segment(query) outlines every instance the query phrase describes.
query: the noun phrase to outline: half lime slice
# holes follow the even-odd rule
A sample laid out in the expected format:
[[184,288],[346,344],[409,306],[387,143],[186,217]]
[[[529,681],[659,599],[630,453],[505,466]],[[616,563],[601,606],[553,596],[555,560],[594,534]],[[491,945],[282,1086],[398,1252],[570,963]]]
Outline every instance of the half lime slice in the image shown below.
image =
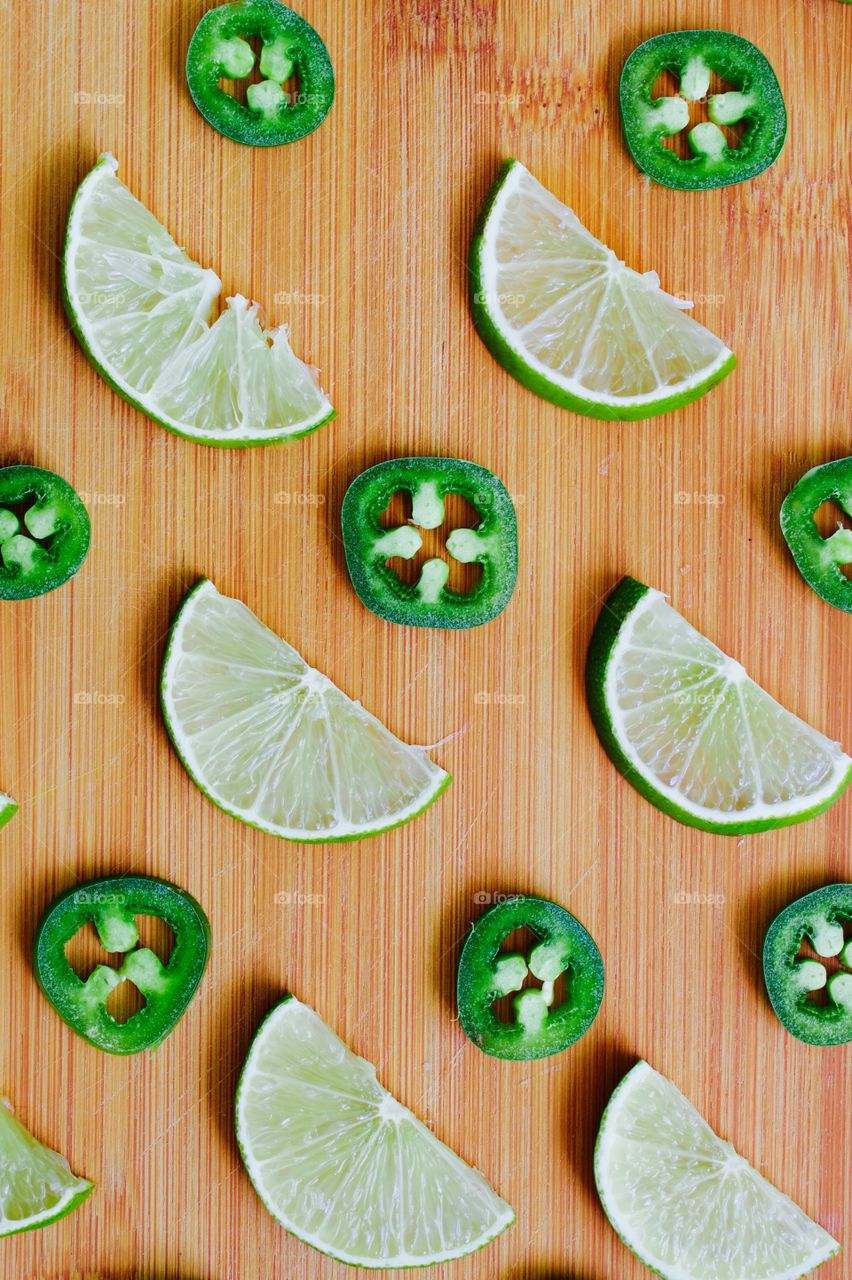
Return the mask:
[[14,1115],[10,1103],[0,1098],[0,1236],[6,1236],[42,1227],[58,1220],[74,1210],[93,1190],[94,1184],[73,1174],[65,1158],[36,1140]]
[[173,623],[162,672],[161,694],[165,723],[186,769],[205,794],[229,814],[272,835],[303,842],[328,842],[358,839],[383,832],[410,820],[432,803],[450,783],[450,776],[430,760],[425,748],[406,745],[357,702],[346,696],[328,677],[308,665],[297,651],[266,627],[242,602],[223,596],[204,579],[186,596]]
[[557,405],[594,418],[635,420],[667,412],[701,397],[735,368],[735,356],[721,340],[685,313],[684,304],[662,291],[656,272],[637,273],[587,230],[572,211],[545,188],[516,160],[507,161],[485,200],[474,233],[469,260],[474,320],[482,337],[499,362],[524,385]]
[[623,1242],[648,1268],[668,1280],[800,1280],[840,1250],[840,1244],[762,1176],[726,1142],[719,1138],[685,1097],[672,1083],[641,1060],[618,1085],[605,1111],[596,1144],[594,1166],[597,1187],[604,1210]]
[[285,326],[265,331],[258,320],[258,307],[239,294],[227,299],[227,308],[210,323],[222,286],[217,274],[190,259],[155,218],[116,177],[117,160],[105,152],[77,190],[69,214],[63,262],[64,301],[71,323],[90,360],[114,389],[149,416],[176,434],[210,445],[239,446],[270,444],[303,436],[329,421],[335,413],[311,368],[293,355]]
[[781,827],[806,820],[830,808],[852,780],[852,760],[836,744],[785,709],[750,678],[741,665],[700,634],[667,603],[663,594],[629,578],[623,579],[605,603],[590,643],[586,675],[590,710],[603,745],[622,774],[655,806],[682,822],[706,830],[737,835]]
[[483,1247],[513,1223],[515,1214],[478,1171],[468,1165],[377,1082],[375,1066],[352,1053],[309,1007],[290,997],[276,1007],[259,1028],[243,1069],[236,1097],[237,1140],[249,1175],[265,1206],[283,1227],[317,1250],[348,1264],[369,1268],[423,1267],[459,1258]]

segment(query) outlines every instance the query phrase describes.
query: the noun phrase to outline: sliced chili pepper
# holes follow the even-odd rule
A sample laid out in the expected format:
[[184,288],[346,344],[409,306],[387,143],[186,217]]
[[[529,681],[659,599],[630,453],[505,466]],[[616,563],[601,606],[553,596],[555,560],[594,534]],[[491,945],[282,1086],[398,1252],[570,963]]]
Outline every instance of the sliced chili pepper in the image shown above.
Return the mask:
[[[202,908],[188,893],[165,881],[143,875],[108,877],[68,890],[51,905],[39,925],[33,948],[37,980],[61,1018],[90,1044],[113,1054],[133,1054],[157,1046],[172,1030],[191,1002],[207,964],[211,929]],[[90,921],[94,924],[106,952],[127,954],[119,969],[98,964],[84,982],[66,959],[65,947],[74,935]],[[169,925],[174,934],[174,947],[165,966],[150,948],[140,947],[135,915],[155,916]],[[144,1006],[121,1024],[105,1008],[110,994],[122,981],[130,981],[146,1000]]]
[[[484,624],[498,615],[510,601],[518,575],[517,524],[513,502],[501,481],[483,466],[455,459],[432,457],[406,457],[379,463],[356,477],[345,495],[341,514],[343,538],[348,570],[360,600],[378,616],[399,624],[459,630]],[[446,550],[455,561],[482,565],[481,578],[468,594],[448,589],[449,563],[440,557],[426,560],[417,583],[404,583],[390,563],[396,558],[412,559],[423,545],[418,529],[436,529],[444,522],[446,496],[460,494],[482,517],[476,528],[456,528],[446,539]],[[393,496],[400,492],[410,495],[412,511],[408,525],[387,529],[379,522]]]
[[[457,993],[460,1020],[467,1037],[484,1052],[494,1057],[516,1060],[539,1059],[565,1050],[585,1033],[597,1016],[604,993],[604,969],[600,952],[590,934],[571,913],[549,900],[519,895],[495,904],[474,924],[462,951],[458,968]],[[502,944],[510,934],[526,927],[539,939],[528,956],[501,951]],[[495,1003],[514,992],[514,1021],[504,1022],[496,1015]],[[565,1000],[554,1007],[554,984],[564,972],[566,987]],[[521,988],[530,975],[541,983],[540,988]]]
[[824,502],[834,502],[848,515],[852,515],[852,456],[818,466],[807,472],[784,499],[781,509],[781,528],[801,575],[812,589],[832,606],[852,613],[852,581],[842,573],[842,566],[852,564],[852,530],[840,526],[829,538],[822,538],[813,516]]
[[[256,146],[275,146],[293,142],[313,132],[323,122],[333,102],[335,84],[332,66],[325,44],[311,25],[279,0],[242,0],[212,9],[199,22],[189,46],[186,70],[190,92],[200,112],[218,132],[239,143]],[[248,41],[255,36],[262,41],[259,65],[263,80],[248,87],[246,105],[220,87],[221,79],[244,80],[254,68],[255,54]],[[292,96],[282,87],[295,74],[298,79],[298,91]]]
[[0,599],[17,600],[35,597],[57,588],[78,572],[88,552],[90,539],[90,524],[86,508],[72,487],[62,478],[47,470],[27,465],[16,465],[0,469]]
[[[852,937],[845,937],[844,924],[852,926],[852,884],[840,883],[821,888],[793,902],[776,917],[766,935],[763,952],[764,978],[774,1011],[787,1030],[802,1042],[817,1046],[832,1046],[852,1042]],[[805,939],[819,958],[837,958],[841,967],[829,976],[826,966],[817,959],[799,955]],[[826,991],[826,1003],[818,1004],[811,998],[811,992]]]
[[[620,104],[626,142],[636,164],[657,183],[684,190],[698,190],[734,184],[754,177],[774,163],[785,141],[787,118],[784,100],[776,75],[763,53],[748,40],[722,30],[677,31],[653,37],[639,46],[628,58],[620,80]],[[689,125],[689,102],[707,99],[709,122],[697,124],[686,137],[693,155],[685,160],[663,142]],[[679,95],[651,98],[659,75],[667,70],[679,78]],[[730,147],[722,126],[745,125],[738,147]],[[729,91],[708,95],[712,72],[733,87]]]

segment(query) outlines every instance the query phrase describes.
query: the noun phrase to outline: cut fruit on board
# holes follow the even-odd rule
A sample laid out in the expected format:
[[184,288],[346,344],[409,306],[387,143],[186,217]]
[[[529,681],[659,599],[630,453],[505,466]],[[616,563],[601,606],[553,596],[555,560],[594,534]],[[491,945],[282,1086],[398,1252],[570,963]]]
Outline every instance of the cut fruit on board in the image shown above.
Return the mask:
[[464,1162],[377,1081],[375,1066],[352,1053],[311,1008],[291,997],[279,1004],[260,1026],[241,1074],[236,1100],[237,1139],[246,1168],[260,1198],[277,1221],[306,1244],[347,1264],[369,1268],[423,1267],[465,1256],[485,1246],[514,1222],[515,1214],[478,1171]]
[[619,1083],[604,1112],[596,1144],[594,1163],[596,1184],[604,1210],[623,1243],[650,1269],[667,1280],[800,1280],[840,1250],[839,1243],[761,1175],[726,1142],[719,1138],[683,1094],[668,1080],[641,1060]]
[[71,323],[88,357],[103,376],[124,398],[173,433],[210,445],[235,447],[276,443],[304,436],[330,420],[335,412],[317,381],[315,371],[296,357],[290,348],[286,326],[266,331],[259,324],[258,307],[239,294],[227,299],[227,307],[211,325],[209,321],[223,287],[217,275],[190,259],[155,218],[116,177],[117,160],[106,152],[79,186],[69,213],[63,261],[64,300]]
[[72,1173],[64,1157],[37,1141],[15,1116],[10,1104],[0,1097],[0,1238],[46,1226],[61,1219],[78,1207],[94,1188],[93,1183]]
[[685,824],[711,831],[736,835],[782,827],[809,819],[832,806],[852,780],[852,760],[833,742],[781,706],[746,674],[742,666],[699,633],[667,603],[664,594],[627,577],[620,582],[604,605],[590,644],[586,674],[590,710],[605,751],[631,784],[657,807]]
[[180,757],[194,781],[214,803],[233,816],[272,835],[303,842],[335,842],[375,835],[407,822],[428,807],[450,785],[450,776],[430,759],[425,748],[407,745],[264,625],[242,602],[222,595],[204,579],[185,598],[173,622],[162,671],[161,696],[165,722]]
[[10,796],[4,793],[0,793],[0,827],[4,826],[15,814],[18,809],[17,802]]
[[704,395],[733,369],[737,359],[721,340],[685,313],[685,304],[662,291],[656,272],[637,273],[618,259],[615,253],[590,233],[571,210],[544,187],[516,160],[506,162],[484,203],[474,232],[469,262],[474,320],[484,341],[500,363],[525,386],[551,402],[589,417],[617,420],[637,420],[676,409]]

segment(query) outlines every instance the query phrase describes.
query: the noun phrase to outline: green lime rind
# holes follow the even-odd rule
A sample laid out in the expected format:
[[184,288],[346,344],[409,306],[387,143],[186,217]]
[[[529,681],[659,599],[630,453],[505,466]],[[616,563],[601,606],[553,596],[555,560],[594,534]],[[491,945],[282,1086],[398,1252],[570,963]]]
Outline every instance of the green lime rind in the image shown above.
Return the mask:
[[553,404],[581,415],[608,421],[641,421],[683,407],[701,398],[728,375],[737,365],[734,353],[704,381],[686,391],[648,403],[619,406],[583,398],[569,392],[529,365],[507,341],[485,305],[486,290],[482,260],[486,245],[489,221],[495,204],[509,176],[520,162],[513,158],[505,161],[487,194],[476,219],[469,252],[468,267],[471,306],[474,323],[485,344],[504,369],[529,390]]
[[95,1184],[84,1179],[77,1179],[82,1185],[70,1198],[60,1203],[56,1210],[44,1216],[39,1215],[33,1220],[11,1226],[5,1226],[0,1219],[0,1238],[6,1237],[40,1229],[60,1221],[79,1207],[91,1194],[95,1188]]
[[[395,1270],[406,1271],[425,1268],[462,1257],[469,1257],[485,1248],[515,1223],[517,1217],[507,1203],[505,1219],[493,1233],[462,1253],[451,1253],[433,1260],[419,1260],[408,1263],[397,1260],[385,1262],[362,1258],[355,1262],[352,1258],[319,1246],[314,1239],[302,1234],[291,1221],[283,1219],[253,1171],[254,1159],[250,1152],[241,1121],[241,1101],[251,1070],[253,1057],[268,1027],[295,998],[287,994],[265,1017],[258,1028],[240,1072],[236,1090],[234,1111],[236,1140],[242,1161],[254,1189],[264,1206],[277,1223],[290,1235],[322,1255],[344,1264],[366,1270]],[[441,1141],[429,1130],[436,1143]]]
[[586,693],[591,717],[600,740],[612,763],[632,786],[658,809],[683,824],[712,833],[736,836],[777,829],[806,821],[823,813],[832,807],[852,782],[852,761],[836,787],[829,795],[797,812],[777,817],[756,818],[744,821],[732,815],[730,821],[706,819],[679,805],[653,785],[635,766],[626,754],[615,732],[605,695],[608,668],[623,625],[643,598],[652,589],[626,575],[617,585],[605,602],[590,641],[585,674]]
[[[585,927],[569,911],[550,900],[519,894],[493,905],[473,924],[460,954],[457,976],[457,1002],[461,1026],[469,1040],[484,1053],[503,1060],[520,1061],[538,1060],[565,1051],[587,1032],[598,1015],[604,995],[604,966],[599,948]],[[565,951],[566,1000],[551,1010],[541,1031],[529,1032],[517,1021],[504,1023],[493,1010],[498,997],[489,981],[506,937],[520,929],[529,928],[541,943],[553,943]]]
[[160,689],[160,704],[165,725],[173,745],[187,773],[198,788],[217,808],[246,825],[270,835],[296,843],[313,844],[342,844],[384,834],[406,824],[422,814],[446,791],[452,781],[452,775],[445,773],[423,804],[400,819],[377,827],[340,835],[314,834],[309,832],[287,835],[261,822],[253,821],[238,809],[223,802],[210,791],[191,764],[181,744],[180,735],[176,730],[169,711],[168,685],[170,660],[175,649],[183,615],[198,592],[213,585],[209,579],[203,577],[190,590],[181,602],[171,624],[161,670]]
[[[626,1227],[619,1222],[620,1215],[614,1206],[608,1193],[605,1160],[609,1126],[615,1115],[622,1093],[634,1087],[639,1079],[648,1074],[659,1075],[644,1059],[639,1059],[620,1081],[611,1095],[602,1115],[594,1148],[593,1164],[596,1189],[606,1217],[622,1244],[653,1274],[665,1280],[714,1280],[713,1275],[700,1276],[683,1268],[664,1270],[651,1262],[636,1240],[627,1238]],[[810,1223],[821,1231],[833,1246],[820,1257],[814,1259],[807,1271],[801,1271],[797,1263],[794,1268],[771,1278],[771,1280],[805,1280],[817,1268],[840,1252],[842,1245],[834,1240],[815,1223]],[[793,1210],[802,1213],[797,1205],[749,1166],[761,1182],[772,1188],[782,1200],[790,1204]],[[711,1131],[721,1146],[725,1146],[715,1133]],[[666,1084],[675,1089],[671,1082],[662,1077]],[[691,1111],[696,1111],[691,1103],[687,1103]],[[709,1129],[701,1116],[701,1123]]]
[[110,153],[102,153],[93,168],[78,185],[72,200],[67,223],[61,265],[61,284],[63,304],[71,327],[89,361],[104,380],[123,400],[174,435],[200,444],[218,448],[238,449],[287,443],[305,437],[331,421],[337,415],[334,408],[317,420],[309,422],[303,429],[236,438],[204,435],[183,429],[173,420],[158,415],[151,407],[124,384],[96,356],[90,345],[83,322],[73,302],[69,279],[71,267],[72,229],[76,211],[87,191],[88,184],[96,180],[102,167],[114,168],[114,161]]
[[4,793],[0,793],[0,828],[10,821],[18,811],[18,804],[12,797]]
[[797,958],[803,940],[810,935],[810,924],[815,920],[842,925],[852,921],[852,883],[839,883],[825,886],[797,899],[776,916],[766,934],[763,950],[763,972],[768,995],[775,1013],[788,1032],[803,1043],[820,1047],[832,1047],[852,1042],[852,1009],[845,1009],[833,1001],[829,991],[825,1005],[816,1005],[796,983]]

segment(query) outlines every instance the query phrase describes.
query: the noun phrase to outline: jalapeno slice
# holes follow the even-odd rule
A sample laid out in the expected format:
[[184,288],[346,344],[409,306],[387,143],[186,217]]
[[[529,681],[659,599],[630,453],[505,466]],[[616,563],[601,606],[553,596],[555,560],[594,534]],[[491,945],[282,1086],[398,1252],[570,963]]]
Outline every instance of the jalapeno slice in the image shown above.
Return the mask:
[[[408,457],[386,461],[366,470],[352,482],[343,500],[341,515],[344,548],[350,577],[361,601],[378,616],[402,625],[450,629],[462,629],[482,625],[497,616],[507,606],[515,588],[518,567],[517,526],[514,505],[502,482],[487,469],[472,462],[440,457]],[[424,562],[417,583],[404,583],[393,567],[394,558],[412,559],[423,546],[419,529],[438,529],[444,521],[446,496],[460,494],[482,517],[475,528],[455,528],[446,539],[446,550],[455,561],[482,565],[481,578],[468,594],[447,588],[450,569],[446,559],[435,557]],[[393,496],[400,492],[410,495],[412,511],[409,523],[394,529],[379,523]]]
[[828,603],[841,610],[852,613],[852,581],[842,573],[842,566],[852,564],[852,530],[840,527],[826,539],[820,533],[813,518],[824,502],[834,502],[848,515],[852,515],[852,456],[818,466],[807,472],[784,499],[781,509],[781,528],[800,573],[810,587]]
[[[785,142],[787,123],[785,103],[776,75],[763,53],[745,38],[718,30],[677,31],[653,37],[634,50],[625,63],[620,82],[620,105],[626,142],[636,164],[657,183],[682,190],[698,190],[730,185],[755,177],[775,161]],[[695,125],[686,136],[693,156],[684,160],[663,142],[689,126],[689,101],[707,100],[709,121]],[[679,78],[679,95],[651,98],[658,77],[667,70]],[[737,147],[731,148],[721,126],[741,124],[745,127]],[[732,87],[730,91],[708,95],[712,72]]]
[[[51,905],[39,924],[34,945],[34,965],[39,985],[64,1021],[90,1044],[112,1054],[130,1055],[157,1046],[172,1030],[194,997],[208,960],[211,927],[200,905],[185,891],[165,881],[147,876],[128,875],[103,878],[66,891]],[[126,954],[118,970],[100,963],[84,981],[76,974],[65,954],[67,942],[91,920],[106,952]],[[140,946],[135,915],[152,915],[166,922],[174,933],[174,947],[165,966],[151,949]],[[143,1007],[122,1023],[115,1019],[105,1007],[110,994],[122,981],[132,981],[146,1001]]]
[[[296,141],[314,131],[324,121],[334,98],[334,74],[326,46],[312,26],[280,0],[242,0],[214,8],[203,16],[192,37],[187,56],[186,72],[190,91],[201,114],[220,133],[238,143],[256,146],[276,146]],[[255,54],[248,40],[255,37],[262,41],[258,68],[265,79],[248,87],[246,105],[221,88],[221,79],[244,80],[254,69]],[[297,91],[291,95],[282,86],[295,75],[298,81]]]
[[[600,952],[590,934],[574,916],[559,905],[544,899],[518,894],[494,905],[473,925],[460,956],[457,981],[457,996],[460,1022],[468,1038],[482,1051],[494,1057],[515,1060],[537,1059],[562,1052],[583,1035],[597,1016],[604,993],[604,969]],[[527,928],[538,938],[527,956],[501,950],[504,941],[516,930]],[[497,1015],[494,1004],[515,991],[512,1022],[503,1022]],[[554,1005],[554,986],[560,975],[565,974],[565,999]],[[531,975],[541,986],[521,989]]]
[[[766,935],[763,952],[764,978],[774,1011],[787,1030],[798,1039],[808,1044],[825,1047],[852,1042],[852,936],[848,936],[852,920],[852,883],[838,883],[821,888],[793,902],[776,917]],[[840,967],[830,975],[820,959],[799,955],[804,940],[821,959],[836,959]],[[811,997],[811,993],[825,990],[825,1002],[819,1005]]]
[[86,508],[71,486],[62,478],[47,470],[27,465],[16,465],[0,469],[0,599],[13,600],[33,598],[57,588],[78,572],[88,552],[90,539],[90,524]]

